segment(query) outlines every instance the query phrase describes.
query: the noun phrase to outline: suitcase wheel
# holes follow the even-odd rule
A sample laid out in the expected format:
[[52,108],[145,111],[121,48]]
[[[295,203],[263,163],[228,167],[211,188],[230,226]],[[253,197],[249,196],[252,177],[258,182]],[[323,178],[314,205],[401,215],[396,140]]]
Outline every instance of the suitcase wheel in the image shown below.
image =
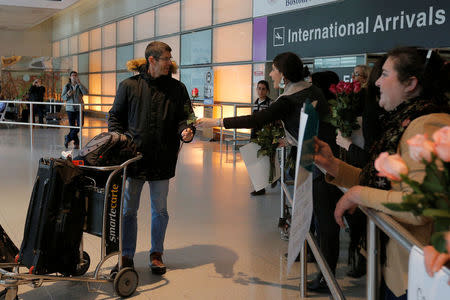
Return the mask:
[[63,272],[62,274],[65,276],[81,276],[85,274],[88,270],[90,266],[90,257],[88,253],[84,251],[83,252],[83,258],[77,266],[75,271],[73,273],[71,272]]
[[81,260],[79,265],[77,265],[77,267],[76,271],[74,275],[77,276],[81,276],[85,274],[88,270],[90,266],[90,257],[88,253],[84,251],[83,252],[83,259]]
[[127,267],[120,270],[115,277],[114,282],[114,288],[117,294],[121,297],[128,297],[132,295],[135,291],[138,285],[138,282],[139,278],[137,273],[133,268]]

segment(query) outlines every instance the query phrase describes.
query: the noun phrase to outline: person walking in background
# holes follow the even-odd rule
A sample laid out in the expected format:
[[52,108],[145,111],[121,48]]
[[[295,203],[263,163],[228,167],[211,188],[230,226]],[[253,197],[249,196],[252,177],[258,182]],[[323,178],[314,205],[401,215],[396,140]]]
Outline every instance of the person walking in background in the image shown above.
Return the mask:
[[[265,80],[260,80],[257,85],[257,92],[258,98],[255,100],[254,105],[252,112],[252,114],[263,110],[269,107],[269,106],[272,102],[272,99],[267,96],[270,92],[269,83]],[[253,196],[263,195],[265,194],[265,190],[264,188],[258,191],[252,191],[251,194]],[[259,128],[253,128],[251,131],[251,138],[253,139],[257,137],[257,132],[261,129]]]
[[[157,41],[149,43],[145,51],[145,60],[143,65],[135,64],[135,69],[139,74],[129,78],[120,83],[112,108],[109,112],[108,131],[124,133],[131,136],[136,144],[137,150],[143,154],[143,158],[131,171],[126,183],[124,198],[123,216],[123,238],[122,267],[134,267],[133,259],[136,251],[137,231],[137,214],[143,185],[147,181],[150,188],[151,214],[151,234],[150,267],[153,274],[161,275],[166,272],[166,267],[163,262],[164,241],[169,218],[167,207],[167,199],[169,187],[169,179],[175,176],[175,170],[181,141],[187,143],[192,141],[195,131],[195,127],[187,124],[189,114],[193,112],[189,95],[184,84],[173,78],[170,73],[172,66],[171,48],[167,44]],[[112,272],[118,272],[118,264]]]
[[[19,113],[21,122],[29,122],[29,115],[30,111],[29,104],[20,104]],[[25,93],[22,97],[21,101],[29,101],[29,93]]]
[[[46,90],[44,86],[42,86],[42,83],[40,79],[35,79],[32,85],[29,90],[29,101],[36,102],[43,102],[44,100],[44,95]],[[35,116],[38,115],[40,125],[44,123],[45,105],[38,105],[34,104],[33,107],[33,122],[35,122]]]
[[[83,104],[83,95],[87,94],[88,92],[87,88],[81,83],[76,71],[71,71],[70,74],[69,82],[65,85],[63,89],[61,98],[69,104],[66,105],[66,109],[68,116],[70,126],[80,126],[82,120],[80,120],[80,110],[84,109],[78,105],[68,105],[71,104]],[[79,149],[79,140],[78,136],[79,128],[70,128],[69,134],[65,136],[64,146],[67,150],[68,144],[72,141],[74,141],[74,149]]]

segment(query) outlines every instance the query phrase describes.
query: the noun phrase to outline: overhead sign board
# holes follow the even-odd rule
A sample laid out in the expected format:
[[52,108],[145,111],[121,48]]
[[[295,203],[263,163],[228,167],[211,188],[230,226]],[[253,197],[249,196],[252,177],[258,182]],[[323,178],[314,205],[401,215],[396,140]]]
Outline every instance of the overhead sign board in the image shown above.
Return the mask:
[[366,53],[384,52],[396,46],[418,46],[427,48],[444,47],[450,46],[450,15],[450,1],[446,0],[425,1],[413,0],[398,0],[394,1],[384,0],[375,1],[369,0],[347,0],[326,5],[267,17],[266,58],[271,61],[279,53],[290,51],[297,53],[302,57],[312,57]]

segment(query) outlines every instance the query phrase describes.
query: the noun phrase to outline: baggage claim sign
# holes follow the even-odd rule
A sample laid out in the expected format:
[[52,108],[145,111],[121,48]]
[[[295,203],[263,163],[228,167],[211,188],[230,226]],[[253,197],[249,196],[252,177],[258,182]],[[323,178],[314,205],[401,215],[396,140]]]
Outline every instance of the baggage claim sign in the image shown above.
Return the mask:
[[396,46],[416,46],[428,48],[450,47],[450,0],[431,1],[403,0],[390,1],[358,0],[346,0],[341,2],[318,7],[291,12],[286,14],[263,17],[267,19],[267,59],[271,60],[279,53],[291,51],[303,57],[385,52]]

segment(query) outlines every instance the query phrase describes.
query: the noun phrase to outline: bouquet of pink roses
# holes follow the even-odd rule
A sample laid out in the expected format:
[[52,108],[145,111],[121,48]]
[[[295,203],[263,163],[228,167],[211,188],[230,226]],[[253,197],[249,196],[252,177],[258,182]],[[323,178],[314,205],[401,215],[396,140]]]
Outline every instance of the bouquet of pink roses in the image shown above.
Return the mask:
[[361,86],[359,82],[347,82],[341,81],[336,85],[332,84],[329,89],[332,93],[336,95],[336,99],[329,100],[331,111],[330,123],[335,127],[340,130],[343,137],[350,137],[353,130],[357,130],[360,127],[357,121],[357,118],[360,113],[362,103],[359,93],[361,89]]
[[434,232],[432,236],[431,241],[434,247],[441,252],[445,252],[445,244],[444,233],[450,230],[450,204],[449,200],[450,192],[450,126],[446,126],[435,132],[432,137],[433,140],[429,140],[426,135],[417,135],[407,141],[409,148],[411,158],[415,161],[424,163],[425,169],[425,177],[421,183],[412,179],[408,176],[409,172],[408,167],[399,154],[390,155],[386,152],[381,153],[375,162],[375,167],[379,172],[379,176],[385,177],[394,182],[403,182],[411,186],[412,192],[403,196],[403,201],[400,203],[388,203],[382,204],[394,211],[410,211],[417,215],[427,216],[433,218],[434,222]]

